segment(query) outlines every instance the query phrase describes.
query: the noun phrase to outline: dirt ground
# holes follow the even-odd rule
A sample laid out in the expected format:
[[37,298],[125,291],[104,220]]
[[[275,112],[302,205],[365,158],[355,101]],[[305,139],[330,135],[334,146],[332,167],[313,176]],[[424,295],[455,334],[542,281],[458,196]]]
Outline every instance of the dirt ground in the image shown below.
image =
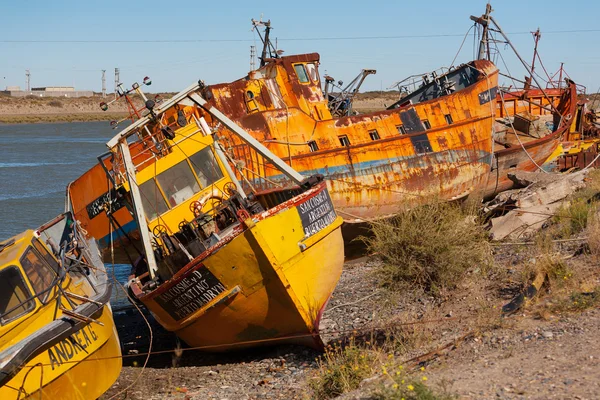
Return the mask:
[[[552,290],[544,290],[535,301],[516,314],[500,318],[498,310],[520,291],[519,266],[531,257],[529,248],[521,246],[496,250],[496,261],[500,269],[485,279],[475,278],[477,271],[458,289],[438,299],[417,293],[388,293],[378,287],[374,273],[377,263],[374,258],[363,258],[347,263],[341,279],[322,321],[321,330],[324,341],[330,342],[346,335],[348,331],[367,332],[371,337],[390,324],[417,323],[418,328],[412,331],[416,339],[398,356],[407,361],[435,350],[443,349],[438,355],[425,357],[418,366],[424,366],[431,388],[442,388],[462,399],[600,399],[600,342],[596,339],[600,328],[600,309],[594,308],[581,312],[548,312],[555,297]],[[117,324],[127,356],[121,377],[103,398],[140,399],[310,399],[312,394],[307,384],[317,369],[316,357],[320,354],[314,350],[292,346],[278,346],[222,355],[182,350],[178,355],[168,353],[151,356],[147,368],[141,368],[146,357],[130,357],[137,351],[143,354],[148,348],[147,327],[137,313],[130,315],[122,313],[117,315]],[[597,262],[586,255],[569,256],[577,251],[576,246],[560,250],[565,254],[572,269],[585,278],[577,283],[598,286],[600,282]],[[154,323],[154,351],[169,350],[179,346],[175,337],[164,331]],[[367,382],[362,388],[341,397],[347,399],[368,399],[371,389]]]

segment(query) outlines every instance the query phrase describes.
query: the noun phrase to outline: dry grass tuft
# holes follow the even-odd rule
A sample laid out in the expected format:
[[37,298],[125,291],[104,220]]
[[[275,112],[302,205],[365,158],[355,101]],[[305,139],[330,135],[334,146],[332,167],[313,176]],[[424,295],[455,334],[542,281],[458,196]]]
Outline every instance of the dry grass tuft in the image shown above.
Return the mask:
[[585,187],[578,190],[568,197],[568,203],[560,208],[553,219],[553,225],[552,229],[555,237],[564,238],[568,238],[578,234],[585,230],[593,218],[590,218],[599,212],[600,208],[600,170],[591,170],[588,174]]
[[360,338],[351,337],[343,344],[338,343],[328,346],[325,352],[318,360],[318,369],[309,384],[312,392],[311,397],[319,400],[330,399],[363,387],[362,394],[372,392],[365,398],[376,399],[411,399],[442,400],[455,399],[444,390],[441,395],[427,386],[427,378],[422,367],[420,372],[407,372],[398,360],[393,349],[401,338],[384,335],[384,340],[380,334],[373,334],[373,341],[365,341]]
[[317,374],[309,383],[314,398],[319,399],[328,399],[336,397],[344,393],[357,389],[362,381],[374,373],[373,367],[377,358],[377,353],[366,348],[359,346],[352,337],[351,341],[344,346],[337,344],[327,346],[323,355],[317,360],[318,364]]
[[440,202],[431,205],[419,207],[403,212],[393,218],[372,224],[373,237],[363,239],[371,252],[375,253],[382,262],[378,272],[382,286],[392,289],[403,288],[420,288],[437,295],[441,290],[453,288],[460,282],[467,270],[478,268],[485,271],[492,263],[491,250],[484,227],[477,223],[477,218],[471,209],[466,210],[457,205]]
[[588,244],[590,252],[595,259],[600,259],[600,212],[596,212],[590,219],[586,229],[586,235],[588,239]]

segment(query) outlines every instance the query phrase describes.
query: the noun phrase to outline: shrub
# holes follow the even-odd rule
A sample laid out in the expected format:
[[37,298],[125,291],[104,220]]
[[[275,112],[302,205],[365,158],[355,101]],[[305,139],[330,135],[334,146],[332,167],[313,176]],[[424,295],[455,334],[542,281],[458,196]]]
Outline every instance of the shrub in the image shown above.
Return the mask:
[[395,383],[390,386],[383,387],[373,394],[369,399],[378,400],[448,400],[457,399],[457,396],[454,396],[445,392],[441,393],[437,393],[430,388],[425,383],[417,381],[408,381],[403,380],[403,383]]
[[382,262],[378,272],[382,286],[393,289],[400,287],[419,287],[435,294],[441,289],[455,287],[469,268],[481,267],[485,268],[491,265],[491,248],[484,228],[480,225],[472,211],[466,211],[457,205],[439,202],[431,205],[414,208],[403,212],[389,220],[372,223],[373,237],[364,239],[370,251],[376,254]]
[[317,375],[310,381],[309,385],[313,392],[314,398],[319,399],[328,399],[336,397],[346,392],[356,389],[364,379],[370,376],[373,372],[372,365],[377,356],[368,350],[357,345],[353,338],[347,345],[343,346],[336,345],[327,347],[324,354],[318,358],[318,368]]
[[600,212],[596,212],[593,216],[588,222],[586,230],[586,234],[588,238],[588,244],[590,252],[595,258],[600,258]]
[[600,170],[593,170],[588,173],[586,185],[584,188],[578,190],[568,197],[568,203],[560,208],[553,220],[554,229],[556,237],[567,238],[580,233],[586,229],[591,220],[591,216],[598,212],[600,199]]
[[48,105],[52,107],[63,107],[63,103],[57,100],[52,100],[48,102]]

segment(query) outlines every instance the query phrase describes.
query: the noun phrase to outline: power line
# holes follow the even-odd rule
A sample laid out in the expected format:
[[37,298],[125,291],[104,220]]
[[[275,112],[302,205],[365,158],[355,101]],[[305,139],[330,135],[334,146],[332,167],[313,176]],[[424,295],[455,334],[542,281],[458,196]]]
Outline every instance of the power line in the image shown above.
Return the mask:
[[[253,42],[253,39],[169,39],[165,40],[0,40],[0,43],[16,43],[25,44],[29,43],[33,44],[37,43],[50,44],[74,44],[81,43],[90,44],[94,43],[99,44],[116,44],[120,43],[127,44],[136,43],[140,44],[147,43],[151,44],[154,43],[215,43],[238,42]],[[375,40],[398,39],[429,38],[454,37],[463,37],[464,33],[459,34],[441,34],[419,35],[402,35],[380,36],[360,36],[338,37],[318,37],[296,38],[278,38],[278,41],[325,41],[348,40]],[[561,34],[584,33],[599,33],[600,29],[578,29],[574,30],[566,30],[544,31],[544,34]],[[531,31],[524,31],[520,32],[513,32],[507,34],[511,35],[530,35]]]

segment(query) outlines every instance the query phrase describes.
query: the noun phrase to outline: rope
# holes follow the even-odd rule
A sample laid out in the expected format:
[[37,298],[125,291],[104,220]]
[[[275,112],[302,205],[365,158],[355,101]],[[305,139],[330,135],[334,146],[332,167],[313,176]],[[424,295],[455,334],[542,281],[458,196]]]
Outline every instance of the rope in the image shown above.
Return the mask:
[[500,96],[502,103],[505,114],[506,113],[508,121],[510,122],[510,125],[522,149],[531,161],[536,167],[538,169],[544,173],[548,175],[548,171],[546,171],[539,165],[537,163],[532,157],[526,149],[524,145],[520,139],[515,128],[514,127],[513,122],[511,118],[508,118],[508,113],[504,99],[504,92],[500,91]]
[[[116,278],[115,270],[114,253],[114,247],[112,237],[112,226],[111,224],[110,233],[110,237],[111,259],[113,275],[113,280],[121,289],[125,294],[128,299],[138,311],[144,320],[148,328],[150,338],[149,339],[149,354],[152,350],[153,342],[153,331],[151,326],[149,322],[146,317],[135,302],[131,298],[120,282]],[[111,400],[128,390],[129,388],[133,387],[142,375],[145,369],[151,355],[148,354],[139,374],[129,385],[108,399]]]
[[469,34],[473,28],[474,28],[475,24],[471,26],[465,35],[461,44],[455,56],[450,64],[450,68],[453,68],[451,67],[455,65],[454,64],[461,51],[464,44]]

